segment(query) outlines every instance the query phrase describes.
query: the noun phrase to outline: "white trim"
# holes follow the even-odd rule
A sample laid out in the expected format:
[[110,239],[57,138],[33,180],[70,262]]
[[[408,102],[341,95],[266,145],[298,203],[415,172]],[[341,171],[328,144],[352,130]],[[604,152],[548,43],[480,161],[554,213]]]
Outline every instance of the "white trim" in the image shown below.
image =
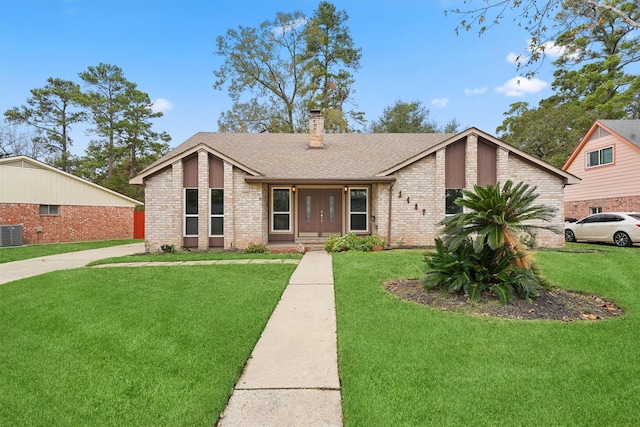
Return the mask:
[[[283,233],[290,234],[293,230],[292,224],[293,218],[293,194],[292,187],[288,186],[284,187],[270,187],[270,212],[269,225],[270,233]],[[288,190],[289,194],[289,211],[275,211],[273,206],[274,202],[274,190]],[[274,217],[276,214],[280,215],[289,214],[289,224],[287,230],[274,230]]]
[[[370,203],[370,194],[369,187],[348,187],[346,204],[347,202],[347,212],[348,232],[353,233],[369,233],[370,231],[369,223],[370,213],[369,205]],[[365,190],[365,212],[351,212],[351,190]],[[352,214],[355,215],[365,215],[365,230],[352,230],[351,219]]]
[[[615,163],[615,149],[613,143],[612,145],[596,149],[593,149],[589,151],[585,151],[585,168],[589,169],[597,167],[602,166],[610,165]],[[594,165],[590,165],[589,162],[590,154],[598,151],[598,161],[600,162],[601,152],[610,148],[612,152],[611,162],[604,163],[599,163]]]

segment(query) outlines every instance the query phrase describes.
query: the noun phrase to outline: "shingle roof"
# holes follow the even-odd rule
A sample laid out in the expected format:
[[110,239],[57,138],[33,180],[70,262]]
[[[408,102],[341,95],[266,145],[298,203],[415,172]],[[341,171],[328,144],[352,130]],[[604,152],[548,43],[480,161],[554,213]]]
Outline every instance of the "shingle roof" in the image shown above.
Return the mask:
[[237,163],[255,171],[265,178],[292,179],[363,179],[375,177],[377,173],[390,168],[450,138],[456,134],[431,134],[427,133],[407,134],[324,134],[324,149],[309,148],[307,134],[243,134],[199,132],[172,150],[152,165],[148,169],[180,155],[202,143]]
[[635,145],[640,148],[640,120],[600,120],[598,121]]

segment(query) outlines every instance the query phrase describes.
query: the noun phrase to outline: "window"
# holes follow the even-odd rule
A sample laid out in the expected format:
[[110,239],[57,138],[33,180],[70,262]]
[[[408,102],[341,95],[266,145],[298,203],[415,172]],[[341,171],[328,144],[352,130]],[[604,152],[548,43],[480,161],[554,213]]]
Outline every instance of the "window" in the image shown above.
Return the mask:
[[215,237],[222,237],[224,234],[224,189],[210,189],[210,236]]
[[607,164],[613,163],[613,147],[604,148],[586,153],[586,159],[587,167],[592,167]]
[[602,207],[590,207],[589,209],[589,213],[590,215],[593,214],[601,213],[602,211]]
[[462,197],[462,189],[446,189],[446,214],[448,215],[462,213],[463,211],[462,206],[455,204],[455,200]]
[[59,213],[59,206],[57,205],[40,205],[39,210],[39,214],[42,216],[57,216]]
[[368,232],[368,190],[364,188],[362,189],[350,189],[349,194],[349,229],[353,232]]
[[191,189],[187,188],[185,191],[185,236],[198,236],[198,189]]
[[272,191],[272,199],[271,197],[272,205],[272,231],[280,232],[291,231],[291,217],[290,188],[274,188]]

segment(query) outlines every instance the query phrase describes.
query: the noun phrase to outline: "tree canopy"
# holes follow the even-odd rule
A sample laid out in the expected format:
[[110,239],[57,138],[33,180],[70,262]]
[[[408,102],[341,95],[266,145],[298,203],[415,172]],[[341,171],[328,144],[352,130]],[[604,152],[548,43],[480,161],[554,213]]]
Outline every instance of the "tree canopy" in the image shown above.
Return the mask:
[[421,101],[411,101],[409,102],[398,100],[393,105],[384,109],[380,118],[372,122],[371,127],[371,132],[378,133],[433,133],[437,132],[452,133],[457,132],[459,125],[456,119],[452,119],[445,127],[441,129],[436,122],[429,117],[431,111],[423,105]]

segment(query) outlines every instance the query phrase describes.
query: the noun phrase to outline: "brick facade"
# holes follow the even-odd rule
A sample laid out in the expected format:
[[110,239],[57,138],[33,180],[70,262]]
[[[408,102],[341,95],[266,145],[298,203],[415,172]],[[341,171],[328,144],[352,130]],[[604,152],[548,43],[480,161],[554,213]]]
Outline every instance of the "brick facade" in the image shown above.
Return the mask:
[[0,225],[6,225],[23,224],[23,244],[34,244],[107,240],[129,239],[133,238],[133,207],[83,206],[59,206],[58,215],[39,215],[40,204],[22,204],[6,203],[0,205]]
[[565,216],[571,218],[580,219],[590,214],[590,208],[601,208],[601,212],[640,212],[640,196],[632,196],[628,197],[600,198],[599,199],[564,202]]

